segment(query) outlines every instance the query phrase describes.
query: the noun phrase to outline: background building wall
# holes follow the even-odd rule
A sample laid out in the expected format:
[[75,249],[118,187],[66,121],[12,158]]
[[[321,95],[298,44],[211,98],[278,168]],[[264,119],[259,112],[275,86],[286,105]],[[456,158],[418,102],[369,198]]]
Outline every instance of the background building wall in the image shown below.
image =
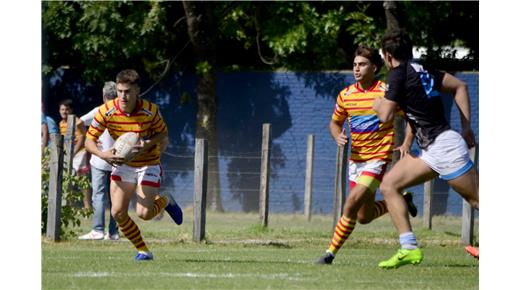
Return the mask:
[[[354,81],[351,71],[336,72],[242,72],[218,73],[217,81],[219,150],[220,183],[223,208],[227,211],[255,211],[258,206],[262,123],[272,123],[272,151],[269,207],[272,212],[303,212],[303,202],[307,135],[312,133],[315,137],[313,188],[313,213],[331,213],[333,204],[336,146],[329,133],[328,126],[338,92]],[[193,163],[196,110],[196,76],[184,73],[173,73],[142,97],[158,104],[168,125],[170,144],[162,160],[164,172],[163,190],[173,191],[178,202],[185,207],[191,206],[193,195]],[[48,80],[49,92],[55,99],[61,95],[74,98],[74,93],[82,97],[75,99],[78,115],[86,113],[102,99],[92,95],[99,91],[86,86],[82,90],[80,85],[71,85],[71,80],[62,76]],[[456,76],[468,83],[471,98],[472,126],[478,142],[479,128],[478,102],[479,96],[478,83],[479,73],[457,73]],[[433,196],[441,207],[433,212],[460,215],[463,200],[451,190],[443,196]],[[443,96],[453,129],[460,131],[459,112],[449,96]],[[422,186],[410,189],[415,192],[416,201],[422,213]],[[48,112],[56,119],[58,109],[48,105]]]

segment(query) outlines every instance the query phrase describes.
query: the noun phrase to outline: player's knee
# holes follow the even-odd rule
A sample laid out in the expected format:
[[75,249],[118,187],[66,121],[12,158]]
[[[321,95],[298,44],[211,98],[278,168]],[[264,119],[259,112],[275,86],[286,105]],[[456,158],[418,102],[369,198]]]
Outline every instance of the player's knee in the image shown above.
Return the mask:
[[392,187],[390,183],[389,182],[385,182],[384,178],[380,185],[379,189],[380,189],[382,195],[384,196],[388,194],[391,191]]
[[153,216],[152,211],[147,209],[148,208],[141,207],[143,208],[136,209],[136,213],[139,218],[143,220],[149,220],[153,218]]
[[112,209],[111,212],[112,215],[117,222],[121,222],[125,220],[128,216],[128,213],[122,210],[118,209]]

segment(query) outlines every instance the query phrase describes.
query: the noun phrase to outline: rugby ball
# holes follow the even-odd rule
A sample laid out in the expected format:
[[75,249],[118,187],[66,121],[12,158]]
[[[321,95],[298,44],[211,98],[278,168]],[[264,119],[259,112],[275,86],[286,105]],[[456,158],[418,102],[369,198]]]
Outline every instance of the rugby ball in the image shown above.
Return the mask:
[[118,157],[124,158],[129,160],[133,152],[132,151],[133,147],[139,142],[139,136],[137,133],[133,132],[127,132],[122,135],[115,141],[114,146],[113,145],[115,151],[114,154]]

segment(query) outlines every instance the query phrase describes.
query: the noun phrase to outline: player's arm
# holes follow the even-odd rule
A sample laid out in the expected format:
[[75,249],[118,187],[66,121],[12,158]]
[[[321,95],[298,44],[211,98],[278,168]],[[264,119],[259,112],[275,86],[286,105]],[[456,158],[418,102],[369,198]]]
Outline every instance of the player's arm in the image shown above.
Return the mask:
[[400,158],[403,158],[405,155],[410,153],[411,148],[414,136],[412,130],[411,126],[409,122],[407,122],[406,127],[405,133],[405,137],[402,144],[394,149],[394,151],[399,149],[400,153]]
[[99,110],[98,111],[90,125],[86,135],[85,145],[85,149],[90,153],[104,160],[108,163],[112,165],[116,165],[121,164],[125,161],[124,158],[116,157],[113,149],[105,151],[101,151],[101,149],[97,146],[97,142],[102,133],[105,131],[107,124]]
[[442,82],[442,86],[441,88],[442,92],[447,92],[452,94],[455,102],[459,110],[462,128],[462,135],[466,142],[471,149],[475,144],[475,139],[474,134],[471,128],[471,117],[470,100],[468,90],[466,83],[460,80],[449,73],[445,73]]
[[151,138],[146,140],[143,140],[140,146],[139,145],[136,147],[141,147],[142,149],[138,150],[142,152],[146,152],[149,150],[158,143],[160,147],[161,146],[162,146],[164,141],[162,140],[166,139],[167,142],[168,132],[166,131],[163,132],[155,135]]
[[103,159],[103,153],[98,147],[95,140],[94,140],[90,138],[86,138],[85,143],[85,149],[90,153],[99,157]]
[[397,108],[397,103],[393,101],[391,101],[385,98],[377,98],[374,100],[373,107],[374,111],[376,112],[379,119],[382,123],[389,122],[387,121],[392,121]]
[[140,154],[148,152],[152,149],[157,145],[161,148],[163,140],[168,138],[168,132],[166,124],[163,119],[158,109],[157,108],[156,114],[152,122],[151,128],[154,132],[151,138],[145,140],[141,140],[140,144],[134,146],[134,151],[135,149],[136,156]]
[[329,130],[332,137],[335,141],[338,147],[339,146],[344,146],[348,143],[348,139],[343,128],[344,121],[339,121],[332,119],[330,122],[329,126]]
[[161,153],[166,151],[167,148],[169,144],[169,139],[167,138],[165,138],[161,141],[160,148]]
[[119,157],[115,156],[113,150],[102,151],[98,148],[97,144],[97,140],[94,139],[90,137],[87,137],[85,141],[85,149],[90,153],[104,160],[108,163],[112,165],[117,165],[121,164],[125,161],[124,158]]
[[373,104],[373,108],[377,115],[379,119],[383,123],[388,122],[393,120],[396,113],[398,109],[398,102],[406,95],[405,89],[405,85],[406,67],[396,67],[398,68],[391,69],[388,75],[387,89],[384,94],[384,97],[375,99]]
[[348,142],[348,138],[345,133],[345,131],[343,127],[344,123],[348,116],[347,108],[343,105],[345,104],[342,95],[346,96],[345,89],[337,95],[336,102],[329,126],[329,130],[332,137],[338,146],[345,146]]

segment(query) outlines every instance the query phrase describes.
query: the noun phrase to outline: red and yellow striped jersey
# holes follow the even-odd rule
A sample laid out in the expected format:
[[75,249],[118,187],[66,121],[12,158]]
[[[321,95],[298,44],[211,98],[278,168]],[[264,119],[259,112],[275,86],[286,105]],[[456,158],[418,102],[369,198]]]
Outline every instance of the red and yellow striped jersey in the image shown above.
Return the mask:
[[376,80],[372,86],[366,90],[361,89],[358,83],[349,86],[342,90],[338,95],[336,104],[332,119],[336,121],[343,122],[347,119],[350,130],[351,138],[351,151],[350,160],[357,162],[363,162],[378,159],[390,162],[392,159],[392,151],[394,147],[394,134],[393,121],[385,123],[381,123],[372,107],[375,98],[383,98],[386,87],[386,83]]
[[[78,139],[81,135],[83,133],[79,130],[77,129],[83,126],[83,122],[80,118],[76,116],[75,124],[76,124],[75,134],[75,138],[74,143],[75,145],[78,141]],[[59,123],[59,127],[60,133],[61,135],[65,135],[67,130],[68,125],[66,119],[62,119]]]
[[[140,99],[137,100],[136,107],[132,113],[128,114],[123,112],[118,105],[118,98],[107,102],[100,106],[87,132],[87,138],[96,141],[106,129],[114,140],[126,132],[135,132],[139,134],[140,138],[149,139],[158,134],[167,132],[167,128],[166,124],[163,120],[157,105],[146,100]],[[138,156],[126,164],[135,167],[139,167],[147,165],[154,165],[160,163],[160,147],[157,143],[149,151]]]

